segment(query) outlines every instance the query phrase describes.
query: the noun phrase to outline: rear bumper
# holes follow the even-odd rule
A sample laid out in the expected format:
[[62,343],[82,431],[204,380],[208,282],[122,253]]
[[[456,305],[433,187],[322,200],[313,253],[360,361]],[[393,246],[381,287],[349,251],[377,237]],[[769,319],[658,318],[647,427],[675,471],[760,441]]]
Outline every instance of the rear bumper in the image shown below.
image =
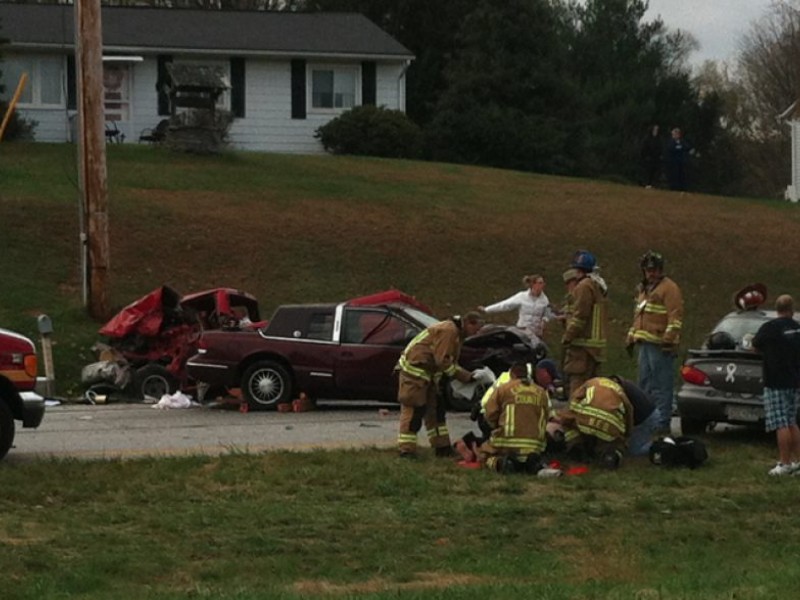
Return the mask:
[[755,395],[745,397],[733,394],[727,395],[708,388],[698,386],[684,385],[679,390],[676,397],[677,412],[681,418],[707,422],[742,424],[756,424],[763,423],[764,419],[763,400],[761,396]]
[[24,428],[37,428],[41,423],[43,419],[45,411],[45,405],[44,398],[33,392],[22,392],[20,395],[22,399],[23,408],[22,423]]

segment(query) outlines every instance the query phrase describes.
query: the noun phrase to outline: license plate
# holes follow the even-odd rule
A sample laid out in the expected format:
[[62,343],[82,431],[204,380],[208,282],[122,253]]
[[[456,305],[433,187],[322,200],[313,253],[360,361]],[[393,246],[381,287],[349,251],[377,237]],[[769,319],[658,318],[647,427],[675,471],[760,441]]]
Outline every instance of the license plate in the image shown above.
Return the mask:
[[763,419],[764,415],[762,407],[744,406],[731,406],[726,406],[726,414],[729,420],[733,421],[750,422],[756,422]]

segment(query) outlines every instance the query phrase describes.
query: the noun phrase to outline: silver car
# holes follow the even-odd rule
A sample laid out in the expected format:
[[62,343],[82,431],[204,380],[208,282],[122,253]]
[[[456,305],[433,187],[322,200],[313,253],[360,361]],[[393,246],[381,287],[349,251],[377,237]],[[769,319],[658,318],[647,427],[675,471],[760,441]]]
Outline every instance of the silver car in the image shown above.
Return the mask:
[[690,349],[681,368],[681,382],[676,399],[683,435],[700,434],[718,423],[763,426],[764,421],[762,366],[761,355],[752,349],[752,339],[762,324],[778,315],[774,311],[760,310],[742,310],[729,313],[718,322],[700,349]]

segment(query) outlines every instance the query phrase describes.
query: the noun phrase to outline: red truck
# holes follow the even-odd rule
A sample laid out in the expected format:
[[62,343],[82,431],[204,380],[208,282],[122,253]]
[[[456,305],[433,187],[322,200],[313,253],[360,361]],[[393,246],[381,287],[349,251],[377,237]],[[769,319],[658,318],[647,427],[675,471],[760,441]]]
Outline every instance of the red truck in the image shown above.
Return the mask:
[[38,364],[35,346],[31,340],[20,334],[0,328],[0,460],[4,457],[12,446],[15,434],[15,421],[21,421],[23,428],[37,428],[42,421],[45,410],[44,399],[34,393],[36,382]]

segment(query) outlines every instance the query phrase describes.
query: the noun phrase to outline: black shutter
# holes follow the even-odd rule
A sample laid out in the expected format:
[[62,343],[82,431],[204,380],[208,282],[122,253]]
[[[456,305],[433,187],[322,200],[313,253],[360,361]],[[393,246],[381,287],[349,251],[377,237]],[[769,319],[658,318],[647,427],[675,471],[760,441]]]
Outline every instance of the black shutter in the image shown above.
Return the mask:
[[158,94],[158,116],[166,116],[170,115],[170,103],[168,94],[165,88],[169,77],[165,66],[172,61],[172,56],[168,55],[158,55],[157,62],[158,60],[156,89]]
[[232,57],[230,61],[231,87],[231,111],[234,117],[239,118],[245,117],[245,62],[244,58],[238,57]]
[[362,64],[362,105],[376,105],[376,63],[373,61],[364,61]]
[[67,58],[67,109],[72,110],[76,110],[77,106],[76,70],[75,56],[70,54]]
[[306,61],[301,59],[291,60],[291,119],[306,119]]

